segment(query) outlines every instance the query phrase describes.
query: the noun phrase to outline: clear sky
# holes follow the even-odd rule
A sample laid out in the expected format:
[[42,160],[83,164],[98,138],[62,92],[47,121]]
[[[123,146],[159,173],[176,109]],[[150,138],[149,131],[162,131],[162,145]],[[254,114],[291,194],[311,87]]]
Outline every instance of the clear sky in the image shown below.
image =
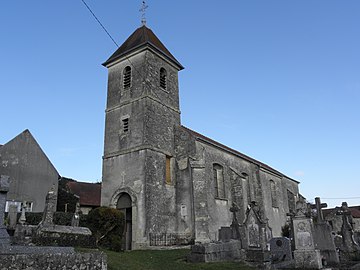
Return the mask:
[[[148,0],[147,24],[185,68],[179,73],[181,116],[182,124],[267,164],[300,182],[300,191],[310,202],[318,195],[331,206],[339,205],[345,200],[351,205],[360,205],[360,157],[360,1],[356,0],[293,0],[206,0]],[[117,48],[98,24],[80,0],[44,1],[13,0],[0,2],[0,91],[0,144],[4,144],[28,128],[61,175],[87,182],[101,181],[104,125],[107,78],[107,69],[101,65]],[[119,45],[140,25],[140,1],[110,0],[103,1],[85,0]],[[324,199],[324,198],[353,198],[357,199]]]

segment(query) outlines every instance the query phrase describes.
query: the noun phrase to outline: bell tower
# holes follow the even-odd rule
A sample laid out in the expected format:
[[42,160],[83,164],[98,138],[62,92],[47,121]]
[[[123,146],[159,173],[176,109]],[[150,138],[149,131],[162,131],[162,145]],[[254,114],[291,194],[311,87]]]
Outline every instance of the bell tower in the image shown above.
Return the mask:
[[102,185],[102,205],[116,207],[122,196],[130,196],[132,206],[127,208],[126,213],[131,209],[131,225],[130,222],[132,248],[139,248],[143,245],[148,245],[149,239],[149,234],[175,229],[175,214],[173,209],[175,194],[174,175],[171,176],[174,154],[174,128],[180,126],[179,93],[178,84],[178,71],[183,70],[182,66],[148,27],[144,24],[133,33],[115,52],[103,65],[108,69],[108,85],[105,127]]

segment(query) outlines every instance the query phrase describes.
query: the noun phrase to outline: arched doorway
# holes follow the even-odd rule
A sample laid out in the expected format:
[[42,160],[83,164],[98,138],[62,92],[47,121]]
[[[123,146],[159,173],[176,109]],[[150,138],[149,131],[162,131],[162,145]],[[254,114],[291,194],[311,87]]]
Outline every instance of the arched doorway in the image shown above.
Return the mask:
[[125,223],[123,237],[123,247],[121,247],[125,250],[131,250],[132,236],[132,200],[129,194],[125,193],[121,193],[117,202],[117,206],[116,208],[120,210],[124,215],[125,219]]

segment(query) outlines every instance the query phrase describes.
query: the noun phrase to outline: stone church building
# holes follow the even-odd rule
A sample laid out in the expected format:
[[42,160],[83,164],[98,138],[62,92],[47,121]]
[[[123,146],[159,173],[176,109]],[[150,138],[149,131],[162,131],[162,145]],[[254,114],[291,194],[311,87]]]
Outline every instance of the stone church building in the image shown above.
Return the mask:
[[108,68],[108,84],[104,148],[101,204],[121,209],[126,215],[126,249],[147,248],[161,243],[165,245],[170,243],[207,242],[218,239],[218,232],[221,227],[230,226],[232,219],[232,214],[229,210],[233,202],[239,207],[238,220],[243,222],[249,204],[255,200],[259,208],[261,218],[267,222],[272,231],[273,236],[281,236],[281,227],[285,224],[289,211],[295,208],[295,203],[299,197],[298,182],[265,164],[217,142],[181,125],[179,101],[178,73],[183,67],[149,28],[143,25],[130,36],[103,65]]

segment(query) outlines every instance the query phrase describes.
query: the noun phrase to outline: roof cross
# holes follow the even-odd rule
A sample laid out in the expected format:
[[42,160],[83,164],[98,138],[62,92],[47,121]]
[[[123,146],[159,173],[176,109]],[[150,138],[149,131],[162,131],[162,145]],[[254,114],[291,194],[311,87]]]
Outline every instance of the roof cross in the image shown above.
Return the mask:
[[148,7],[145,2],[146,1],[142,1],[142,5],[140,10],[138,10],[142,13],[141,17],[141,21],[142,25],[146,25],[146,10]]

